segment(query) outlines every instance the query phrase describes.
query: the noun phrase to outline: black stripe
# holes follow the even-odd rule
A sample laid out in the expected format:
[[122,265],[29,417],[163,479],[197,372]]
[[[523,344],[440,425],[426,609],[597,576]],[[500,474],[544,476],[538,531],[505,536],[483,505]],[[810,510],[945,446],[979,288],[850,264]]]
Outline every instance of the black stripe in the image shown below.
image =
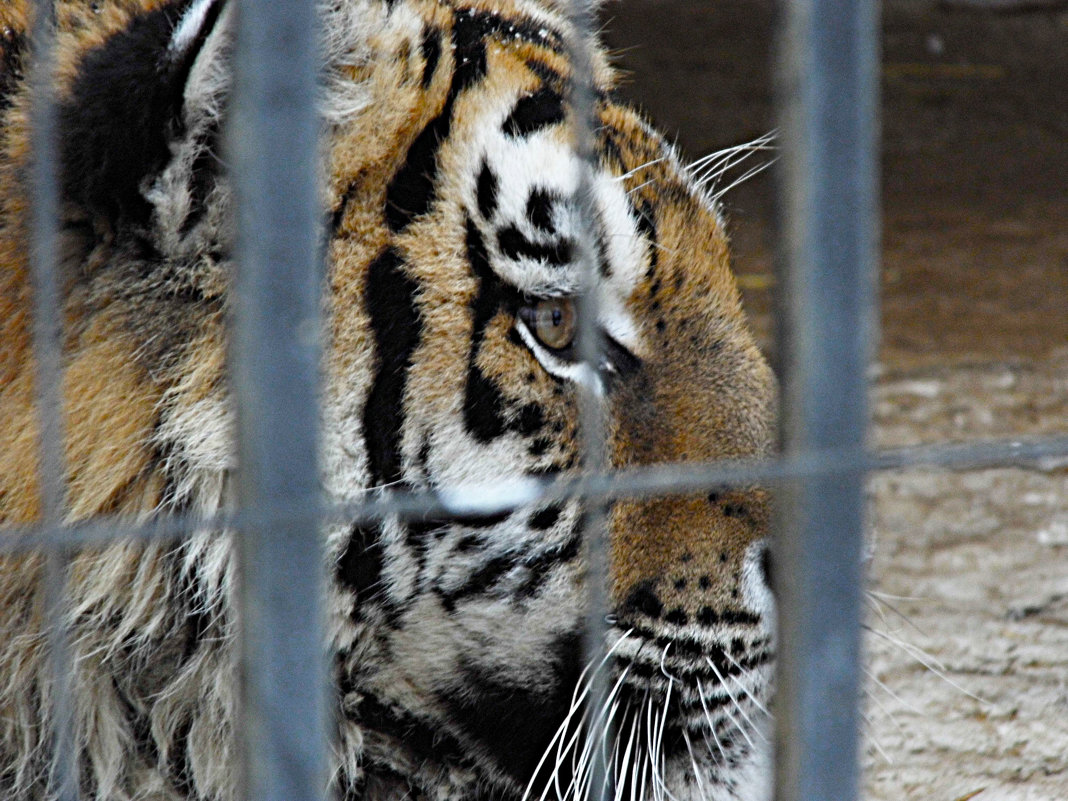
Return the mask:
[[428,88],[431,83],[439,61],[441,52],[441,32],[428,26],[424,29],[421,47],[421,51],[424,61],[424,66],[421,81],[423,89]]
[[414,218],[427,212],[435,196],[435,184],[437,173],[437,152],[441,142],[448,135],[451,124],[451,98],[443,112],[428,124],[417,137],[409,149],[404,163],[387,187],[385,213],[387,225],[395,233],[407,227]]
[[610,387],[616,380],[634,375],[638,372],[642,364],[642,360],[627,349],[605,333],[601,338],[601,357],[614,368],[614,373],[606,373],[602,370],[602,377]]
[[[768,648],[753,650],[748,654],[736,654],[733,661],[727,659],[721,647],[710,650],[696,650],[694,661],[683,664],[672,664],[672,674],[681,678],[711,678],[713,684],[719,684],[719,676],[737,676],[771,660],[773,656]],[[635,660],[629,662],[631,673],[642,678],[663,678],[660,661],[658,657],[648,658],[646,662]],[[648,641],[656,643],[658,655],[671,642],[673,651],[680,641],[667,637],[658,637]],[[706,659],[716,666],[716,671],[711,669]]]
[[27,49],[27,38],[25,34],[12,28],[5,28],[0,34],[0,111],[7,109],[11,104],[11,98],[18,83],[24,78],[23,63],[23,56]]
[[171,157],[169,140],[180,123],[184,83],[190,64],[183,59],[168,63],[168,50],[175,23],[187,2],[169,4],[135,17],[125,29],[113,34],[83,58],[66,99],[57,110],[59,129],[61,180],[64,197],[112,218],[126,218],[141,222],[147,219],[151,208],[139,191],[145,177],[158,173]]
[[361,193],[364,189],[365,172],[361,169],[346,187],[337,206],[333,210],[330,216],[328,234],[333,236],[342,225],[349,206],[354,202],[359,202],[361,198]]
[[536,530],[547,530],[553,527],[559,519],[563,509],[562,505],[558,504],[552,504],[532,514],[529,520],[529,525]]
[[172,743],[168,751],[166,774],[173,788],[180,796],[196,799],[200,797],[195,788],[191,763],[189,756],[189,739],[193,722],[191,718],[186,718],[179,723]]
[[477,362],[488,324],[501,309],[514,312],[521,300],[520,293],[499,279],[490,266],[484,241],[476,225],[469,217],[466,222],[466,244],[468,259],[473,273],[479,281],[479,288],[472,305],[473,327],[468,359],[468,367],[463,410],[465,427],[478,443],[490,442],[510,430],[525,436],[532,436],[544,426],[544,411],[536,404],[527,404],[511,409],[503,394],[494,382],[485,376]]
[[[672,656],[701,660],[710,658],[722,672],[730,667],[730,662],[724,654],[725,650],[722,646],[702,641],[683,634],[667,634],[639,622],[635,624],[628,621],[625,627],[633,636],[655,644],[659,653],[670,647]],[[729,652],[737,662],[744,659],[746,651],[761,652],[767,650],[769,642],[767,637],[758,637],[748,644],[740,637],[732,638]]]
[[[620,685],[619,696],[620,706],[632,705],[639,709],[650,694],[650,684],[656,685],[665,683],[667,679],[658,661],[651,673],[648,665],[641,665],[641,677],[634,668],[630,669]],[[705,695],[703,706],[699,699],[695,698],[690,702],[682,702],[679,695],[675,695],[672,701],[673,712],[680,716],[689,713],[702,713],[706,707],[709,711],[734,704],[727,692],[721,695]],[[712,675],[707,682],[701,676],[706,691],[723,685]],[[667,671],[673,676],[678,675],[673,667]],[[687,688],[697,696],[696,686]]]
[[626,620],[626,626],[630,627],[636,625],[632,619],[635,614],[641,615],[653,619],[657,619],[663,614],[663,604],[655,590],[656,581],[648,580],[642,582],[632,589],[618,609],[617,614],[621,620]]
[[497,209],[498,193],[499,186],[497,177],[484,159],[477,180],[477,203],[480,215],[484,221],[490,221]]
[[751,613],[739,610],[726,610],[718,612],[709,606],[705,606],[700,608],[697,614],[697,621],[703,625],[713,625],[719,623],[738,625],[757,625],[761,622],[761,618]]
[[170,572],[177,577],[176,599],[181,610],[180,624],[183,628],[184,640],[180,662],[175,668],[185,664],[192,658],[205,638],[218,636],[218,631],[211,631],[213,619],[210,611],[205,607],[200,572],[202,568],[199,556],[190,567],[182,565],[185,549],[178,546],[169,551],[166,556]]
[[[681,679],[686,683],[695,683],[698,678],[704,683],[719,684],[721,677],[736,676],[768,662],[774,657],[769,650],[760,650],[742,657],[736,657],[734,662],[721,661],[722,651],[709,656],[716,668],[714,671],[704,660],[686,664],[671,664],[670,671],[673,677]],[[650,662],[632,661],[628,663],[630,676],[648,681],[652,680],[663,681],[665,677],[660,661],[658,659]]]
[[438,589],[438,594],[446,611],[454,612],[456,601],[475,595],[483,595],[500,581],[506,575],[517,566],[516,556],[511,555],[492,558],[467,579],[464,583],[454,590],[448,591]]
[[596,212],[596,230],[595,243],[597,251],[597,256],[598,270],[601,277],[608,278],[612,276],[612,266],[608,254],[606,235],[606,228],[600,212]]
[[514,137],[524,137],[563,121],[565,116],[562,96],[553,89],[543,86],[531,94],[520,99],[502,125],[502,130],[507,134]]
[[[207,39],[212,32],[227,0],[216,0],[208,7],[195,36],[173,63],[173,79],[176,84],[184,87],[196,58],[200,53]],[[182,0],[182,5],[187,6],[192,5],[191,0]]]
[[526,66],[546,84],[559,90],[565,88],[565,79],[560,73],[541,60],[531,58],[525,61]]
[[572,240],[564,238],[559,239],[548,245],[533,242],[526,238],[515,225],[511,225],[499,231],[497,235],[498,245],[503,255],[514,260],[521,258],[526,258],[547,263],[553,266],[560,266],[569,263],[572,257],[574,245]]
[[615,167],[620,174],[627,172],[626,162],[617,138],[622,136],[618,130],[605,125],[599,131],[598,141],[602,162]]
[[640,207],[637,211],[637,225],[639,232],[645,236],[649,243],[649,266],[646,272],[646,277],[652,279],[658,267],[659,243],[655,212],[649,200],[643,200]]
[[553,220],[553,209],[556,199],[550,191],[540,188],[535,188],[530,193],[526,206],[526,215],[532,226],[546,233],[551,234],[555,233],[555,226]]
[[543,455],[551,448],[554,443],[553,440],[547,437],[536,437],[530,444],[528,448],[528,453],[532,456],[538,457]]
[[383,559],[381,539],[381,529],[377,526],[364,527],[353,526],[344,550],[337,563],[335,573],[338,582],[355,593],[358,605],[379,593]]
[[472,8],[457,13],[457,21],[462,20],[472,35],[480,37],[495,37],[507,43],[513,41],[521,41],[540,46],[561,54],[565,49],[563,36],[555,29],[540,21],[536,22],[523,17],[505,17],[493,12],[477,11]]
[[471,761],[462,745],[451,735],[412,715],[408,711],[389,706],[373,697],[362,693],[357,707],[351,717],[364,727],[377,733],[394,739],[397,748],[415,757],[415,761],[433,764],[450,764],[456,766],[471,766]]
[[439,591],[439,595],[446,610],[452,612],[457,601],[475,595],[483,595],[516,569],[524,568],[528,572],[516,593],[515,598],[529,598],[538,592],[553,567],[573,561],[581,551],[581,537],[576,531],[562,545],[547,550],[530,559],[521,560],[512,555],[493,558],[482,566],[459,587],[451,591]]
[[495,384],[486,378],[477,364],[477,357],[484,339],[486,326],[501,307],[500,282],[490,267],[484,241],[474,222],[468,218],[466,240],[467,256],[473,272],[479,281],[479,289],[472,306],[473,328],[469,353],[463,412],[466,430],[478,441],[484,443],[492,441],[502,435],[506,429],[504,417],[505,399]]
[[544,423],[544,414],[542,408],[536,404],[525,404],[519,408],[514,417],[510,422],[508,427],[522,436],[529,437],[540,431]]
[[[567,634],[552,645],[551,656],[553,668],[552,684],[547,688],[503,681],[499,671],[469,663],[460,667],[464,678],[463,687],[440,698],[450,717],[468,737],[472,738],[490,753],[500,768],[509,774],[519,787],[524,787],[534,774],[557,729],[566,716],[581,669],[581,641],[577,634]],[[534,798],[541,794],[536,789]]]
[[667,623],[678,626],[685,626],[689,621],[689,614],[681,607],[677,607],[670,610],[664,615],[664,619]]
[[467,14],[458,12],[455,17],[452,35],[454,69],[450,86],[441,112],[423,129],[410,146],[403,164],[387,187],[385,212],[387,224],[394,233],[401,231],[417,217],[428,212],[436,195],[436,184],[438,168],[437,156],[441,143],[449,136],[454,105],[459,94],[480,80],[486,73],[485,44],[472,17]]
[[428,540],[433,536],[440,536],[441,532],[447,530],[447,524],[434,520],[411,521],[404,525],[405,542],[416,563],[416,587],[422,587],[423,579],[425,573],[428,551]]
[[532,597],[538,593],[553,568],[571,562],[579,555],[581,548],[581,535],[577,532],[573,532],[569,539],[558,547],[540,554],[526,563],[529,574],[517,590],[516,596],[520,598]]
[[221,148],[221,133],[218,119],[212,121],[197,144],[198,151],[191,167],[191,181],[189,187],[190,199],[189,210],[179,229],[180,234],[186,234],[202,219],[207,211],[207,197],[216,184],[216,178],[222,166],[219,156]]
[[368,268],[366,297],[367,309],[375,341],[377,364],[375,375],[363,412],[363,425],[372,485],[393,483],[402,477],[400,446],[404,417],[405,391],[412,355],[421,338],[421,317],[416,299],[418,284],[405,272],[403,260],[394,248],[387,248]]

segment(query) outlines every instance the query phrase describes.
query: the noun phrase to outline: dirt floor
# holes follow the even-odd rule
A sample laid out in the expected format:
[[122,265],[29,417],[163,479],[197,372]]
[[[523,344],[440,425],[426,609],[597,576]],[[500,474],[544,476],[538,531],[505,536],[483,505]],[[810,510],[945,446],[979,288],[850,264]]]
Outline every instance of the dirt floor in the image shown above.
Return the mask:
[[[935,0],[886,0],[883,10],[883,241],[881,279],[882,330],[872,395],[873,439],[878,446],[1068,432],[1068,11],[1049,10],[1018,14],[980,13]],[[1063,801],[1068,798],[1068,471],[1063,463],[1044,470],[1000,469],[963,472],[912,470],[881,474],[871,480],[873,538],[865,797],[874,801]],[[607,38],[632,76],[625,90],[694,157],[757,137],[774,127],[769,75],[774,6],[764,1],[627,0],[605,8]],[[761,176],[731,191],[726,198],[738,275],[755,325],[767,349],[772,350],[773,181]]]

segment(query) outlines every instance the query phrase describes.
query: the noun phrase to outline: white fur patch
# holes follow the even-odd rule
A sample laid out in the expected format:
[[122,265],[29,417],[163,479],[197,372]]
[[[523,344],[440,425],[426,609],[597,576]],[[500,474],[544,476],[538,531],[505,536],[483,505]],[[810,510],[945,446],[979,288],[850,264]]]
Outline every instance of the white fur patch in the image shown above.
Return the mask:
[[183,53],[197,37],[204,23],[211,8],[218,0],[195,0],[182,17],[173,34],[169,47],[169,51],[173,56]]

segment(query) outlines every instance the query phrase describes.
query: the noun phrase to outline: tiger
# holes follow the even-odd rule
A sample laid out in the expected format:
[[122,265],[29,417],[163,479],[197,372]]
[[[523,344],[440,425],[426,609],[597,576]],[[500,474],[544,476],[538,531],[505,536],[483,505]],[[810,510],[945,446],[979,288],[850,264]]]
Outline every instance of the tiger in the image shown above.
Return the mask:
[[[765,457],[775,446],[777,383],[750,330],[734,278],[723,212],[709,184],[644,117],[618,98],[616,73],[602,44],[592,43],[592,109],[575,109],[574,22],[564,0],[318,0],[323,61],[316,104],[321,130],[317,179],[324,230],[320,483],[323,501],[343,508],[390,491],[434,492],[501,481],[564,480],[584,469],[578,406],[589,384],[605,421],[605,463],[612,469]],[[614,798],[714,801],[767,799],[771,770],[768,724],[775,648],[767,491],[759,486],[725,486],[708,491],[613,498],[604,507],[608,599],[603,660],[587,664],[583,642],[588,604],[589,506],[575,496],[478,516],[324,523],[325,635],[330,668],[330,792],[344,801],[472,801],[599,798],[588,763],[593,748],[606,752]],[[175,515],[218,516],[235,507],[235,408],[226,366],[233,277],[234,200],[225,147],[237,0],[55,0],[54,13],[66,489],[64,521],[158,521]],[[174,540],[99,540],[71,552],[61,619],[68,628],[72,733],[82,800],[227,801],[237,798],[235,561],[231,531],[217,525]],[[0,514],[8,544],[41,517],[29,246],[33,43],[30,0],[6,0],[0,8]],[[15,801],[56,798],[49,714],[52,695],[41,553],[7,548],[0,560],[0,796]],[[584,243],[594,258],[599,360],[588,375],[576,345]],[[588,185],[593,227],[582,229],[580,125],[594,121]],[[608,690],[584,727],[573,730],[595,675]]]

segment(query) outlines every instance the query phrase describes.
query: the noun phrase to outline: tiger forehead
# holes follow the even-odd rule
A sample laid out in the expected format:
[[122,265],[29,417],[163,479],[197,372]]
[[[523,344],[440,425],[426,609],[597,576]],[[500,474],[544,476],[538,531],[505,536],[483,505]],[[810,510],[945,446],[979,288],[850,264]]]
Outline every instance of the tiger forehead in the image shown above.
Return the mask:
[[[481,4],[467,6],[433,0],[425,3],[399,4],[385,12],[368,39],[368,51],[354,64],[336,65],[342,79],[364,81],[369,95],[355,125],[338,127],[334,132],[333,179],[339,196],[345,189],[345,178],[368,180],[367,172],[380,165],[386,175],[392,171],[427,124],[438,118],[457,119],[454,106],[461,96],[484,84],[521,84],[519,91],[543,84],[564,95],[571,71],[563,43],[562,20],[548,18],[543,9],[524,5]],[[511,101],[506,91],[475,109],[475,116]],[[600,84],[608,81],[608,66],[599,63],[597,71]],[[442,141],[451,133],[447,124],[440,124],[434,134]],[[361,116],[374,125],[361,124]]]

